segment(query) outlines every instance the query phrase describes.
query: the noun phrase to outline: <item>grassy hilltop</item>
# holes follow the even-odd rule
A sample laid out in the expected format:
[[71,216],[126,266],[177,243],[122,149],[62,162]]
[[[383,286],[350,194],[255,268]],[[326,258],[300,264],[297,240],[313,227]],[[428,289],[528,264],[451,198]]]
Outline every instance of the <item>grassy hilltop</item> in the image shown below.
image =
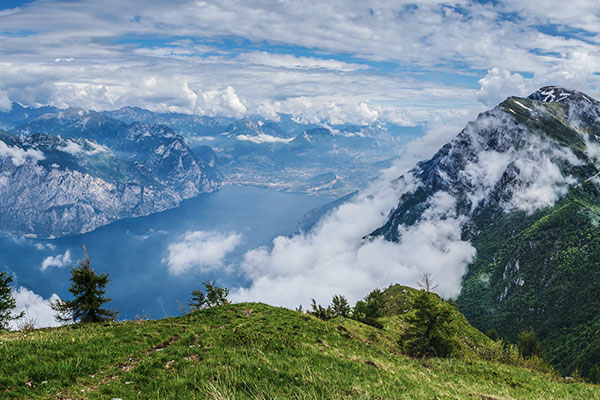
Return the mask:
[[296,311],[255,303],[226,305],[199,311],[179,317],[160,320],[76,325],[25,332],[0,332],[0,399],[23,399],[321,399],[352,398],[361,399],[600,399],[600,387],[579,382],[569,382],[551,373],[484,360],[496,344],[469,325],[453,306],[439,299],[439,306],[454,309],[453,332],[460,345],[454,358],[413,359],[401,354],[397,336],[405,329],[416,290],[394,285],[384,292],[384,317],[380,319],[384,329],[378,329],[347,318],[337,318],[326,321]]

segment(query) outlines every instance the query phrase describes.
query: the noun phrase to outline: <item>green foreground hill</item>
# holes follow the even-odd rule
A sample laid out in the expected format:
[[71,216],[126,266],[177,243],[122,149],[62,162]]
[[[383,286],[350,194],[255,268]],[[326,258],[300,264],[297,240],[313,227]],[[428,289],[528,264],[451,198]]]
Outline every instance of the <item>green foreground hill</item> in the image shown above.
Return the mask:
[[[410,301],[416,290],[394,285],[385,292],[386,304],[382,321],[384,329],[378,329],[347,318],[336,318],[325,322],[308,314],[256,303],[226,305],[195,312],[179,317],[156,320],[76,325],[23,332],[0,332],[0,398],[13,399],[265,399],[333,399],[337,398],[378,399],[600,399],[600,387],[579,382],[570,382],[555,375],[481,359],[477,350],[490,345],[491,341],[469,325],[456,310],[455,335],[461,344],[459,358],[411,359],[400,352],[398,337],[410,312]],[[453,307],[440,299],[440,306]]]

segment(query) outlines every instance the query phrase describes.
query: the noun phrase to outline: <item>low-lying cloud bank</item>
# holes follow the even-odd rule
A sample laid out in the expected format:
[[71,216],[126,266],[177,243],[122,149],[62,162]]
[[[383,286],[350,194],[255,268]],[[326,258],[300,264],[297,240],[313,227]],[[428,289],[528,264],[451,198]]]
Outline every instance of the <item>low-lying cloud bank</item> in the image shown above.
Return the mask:
[[389,242],[380,237],[374,238],[364,237],[383,224],[403,193],[414,190],[415,185],[409,174],[399,180],[391,180],[391,176],[397,176],[402,171],[397,167],[385,172],[384,177],[357,195],[354,200],[339,207],[329,214],[310,232],[288,237],[278,237],[274,240],[272,250],[264,247],[246,253],[242,267],[252,282],[250,288],[241,288],[234,293],[234,299],[238,301],[258,300],[287,307],[307,306],[312,298],[322,303],[329,302],[333,294],[341,293],[354,302],[375,288],[397,283],[414,286],[424,272],[431,273],[436,281],[440,283],[439,294],[448,297],[456,296],[460,289],[460,282],[468,264],[474,256],[475,250],[470,244],[459,239],[461,219],[450,213],[453,197],[443,193],[436,195],[431,201],[430,208],[419,223],[403,231],[399,243]]

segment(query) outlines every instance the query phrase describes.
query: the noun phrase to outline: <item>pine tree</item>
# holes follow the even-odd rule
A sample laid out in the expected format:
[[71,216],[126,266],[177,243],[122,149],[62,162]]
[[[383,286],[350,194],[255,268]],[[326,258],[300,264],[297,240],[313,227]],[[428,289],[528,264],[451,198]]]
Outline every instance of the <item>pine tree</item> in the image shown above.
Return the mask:
[[217,286],[215,282],[206,281],[203,284],[205,288],[205,293],[200,290],[196,290],[192,291],[192,297],[189,304],[193,311],[195,310],[217,306],[229,303],[228,297],[230,289]]
[[15,320],[20,318],[24,315],[22,311],[19,315],[12,315],[12,310],[16,307],[16,302],[11,293],[11,289],[9,285],[12,282],[13,278],[11,275],[7,275],[7,272],[0,272],[0,330],[8,329],[8,324],[11,320]]
[[448,357],[453,353],[456,347],[456,341],[450,324],[453,319],[451,309],[444,303],[440,301],[436,301],[436,295],[425,290],[421,290],[414,299],[413,306],[415,314],[407,318],[409,325],[403,334],[400,341],[402,346],[409,355],[419,357]]
[[368,325],[381,329],[384,326],[377,320],[383,316],[382,310],[383,300],[383,292],[379,289],[375,289],[368,294],[364,299],[357,302],[352,313],[352,318]]
[[351,314],[352,310],[346,298],[342,295],[334,295],[332,301],[332,310],[336,317],[347,317]]
[[75,322],[87,323],[92,322],[100,322],[110,320],[114,320],[116,313],[100,307],[112,299],[104,297],[106,291],[105,287],[109,281],[109,274],[106,273],[97,275],[91,266],[91,260],[84,245],[84,252],[85,258],[79,262],[79,266],[71,268],[71,286],[68,290],[73,294],[73,300],[63,300],[59,299],[51,303],[51,308],[57,312],[56,318],[60,323]]

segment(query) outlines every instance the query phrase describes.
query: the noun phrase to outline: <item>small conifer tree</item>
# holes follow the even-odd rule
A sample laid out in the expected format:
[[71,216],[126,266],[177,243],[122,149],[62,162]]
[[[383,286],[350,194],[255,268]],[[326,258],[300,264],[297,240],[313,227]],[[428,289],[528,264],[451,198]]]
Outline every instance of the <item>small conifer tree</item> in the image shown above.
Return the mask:
[[375,327],[377,328],[381,328],[384,326],[377,320],[383,316],[382,310],[383,302],[383,292],[379,289],[375,289],[368,294],[364,299],[357,302],[352,313],[352,318],[356,320]]
[[0,330],[8,329],[8,325],[10,321],[18,319],[23,316],[23,312],[17,315],[13,315],[12,312],[16,305],[16,302],[13,296],[12,296],[10,284],[13,279],[13,275],[7,275],[7,272],[0,272]]
[[332,301],[332,311],[336,317],[349,317],[350,313],[351,313],[352,309],[347,300],[343,295],[334,295]]
[[229,303],[228,297],[230,289],[217,286],[215,282],[207,281],[203,283],[206,291],[198,290],[192,291],[192,297],[189,304],[192,310],[195,310],[217,306]]
[[57,312],[56,318],[60,323],[77,322],[87,323],[112,320],[116,317],[116,313],[100,307],[112,299],[104,297],[106,291],[105,287],[109,281],[109,274],[105,273],[98,276],[91,266],[91,260],[84,245],[84,259],[79,262],[79,266],[71,268],[71,286],[68,290],[73,294],[73,300],[65,300],[57,299],[51,303],[51,308]]
[[327,308],[325,308],[321,305],[317,304],[315,299],[312,299],[312,305],[311,303],[312,310],[311,314],[323,320],[328,320],[334,318],[335,316],[331,306],[327,306]]
[[401,337],[400,342],[405,351],[411,356],[420,357],[449,357],[455,351],[456,343],[451,325],[453,318],[452,312],[448,305],[441,301],[436,301],[436,295],[424,289],[418,293],[413,302],[413,306],[415,313],[407,318],[409,325]]

